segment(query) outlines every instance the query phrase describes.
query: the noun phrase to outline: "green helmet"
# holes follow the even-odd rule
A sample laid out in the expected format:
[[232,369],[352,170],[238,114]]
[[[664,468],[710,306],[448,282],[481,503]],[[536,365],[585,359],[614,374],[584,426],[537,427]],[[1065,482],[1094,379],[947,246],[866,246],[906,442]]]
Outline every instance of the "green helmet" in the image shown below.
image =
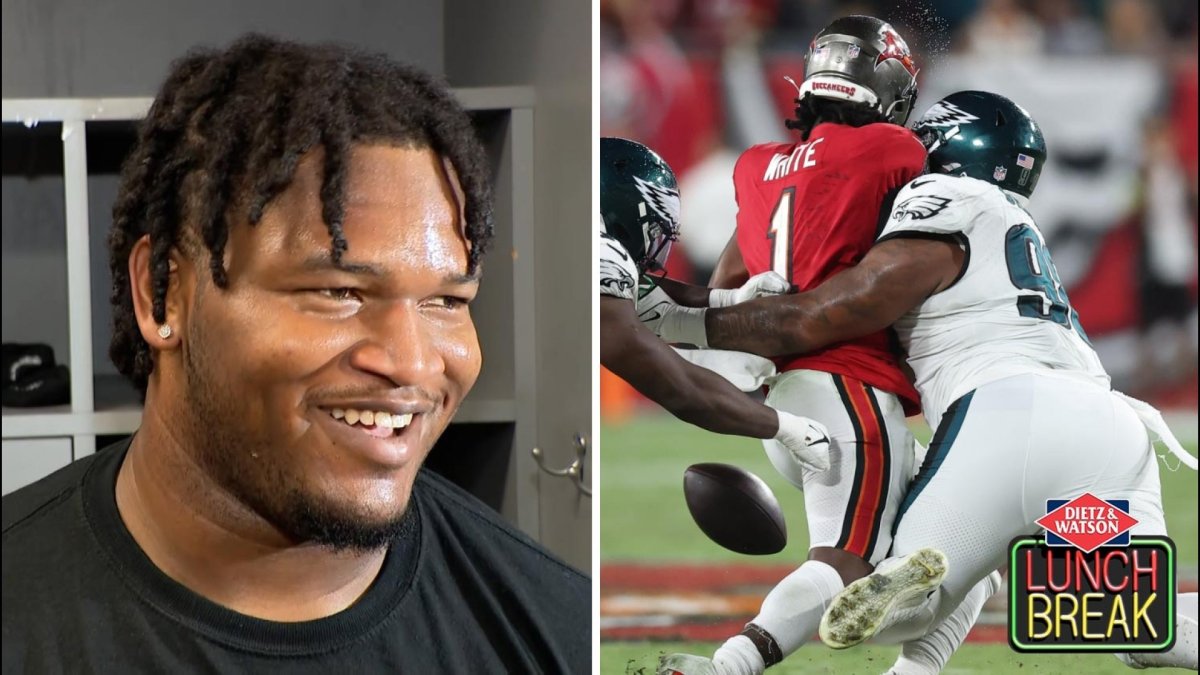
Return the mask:
[[1009,99],[993,93],[978,91],[962,91],[947,96],[933,105],[914,126],[913,130],[928,150],[928,172],[973,177],[990,183],[1027,198],[1031,196],[1047,158],[1046,144],[1041,129],[1027,111]]
[[622,138],[606,137],[600,139],[600,211],[607,233],[623,245],[640,271],[661,268],[666,260],[671,242],[678,238],[680,205],[679,193],[674,172],[657,154],[642,144]]

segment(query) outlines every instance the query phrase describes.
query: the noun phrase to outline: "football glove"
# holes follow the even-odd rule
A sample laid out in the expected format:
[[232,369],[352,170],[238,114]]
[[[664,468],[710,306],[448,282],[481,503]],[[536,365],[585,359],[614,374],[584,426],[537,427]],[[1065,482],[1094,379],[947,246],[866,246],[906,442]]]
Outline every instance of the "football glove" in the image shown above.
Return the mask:
[[782,411],[777,411],[779,418],[779,429],[773,440],[778,442],[787,449],[793,459],[801,466],[809,471],[822,472],[830,468],[829,452],[830,442],[828,431],[824,425],[814,420],[798,416]]
[[707,339],[703,315],[706,308],[690,308],[679,305],[672,300],[668,294],[656,285],[652,290],[639,298],[636,304],[636,310],[641,322],[667,342],[690,344],[707,348]]
[[759,297],[784,294],[788,293],[792,287],[786,278],[773,271],[769,271],[751,277],[747,282],[737,289],[714,289],[710,291],[709,300],[709,307],[725,307],[748,301]]

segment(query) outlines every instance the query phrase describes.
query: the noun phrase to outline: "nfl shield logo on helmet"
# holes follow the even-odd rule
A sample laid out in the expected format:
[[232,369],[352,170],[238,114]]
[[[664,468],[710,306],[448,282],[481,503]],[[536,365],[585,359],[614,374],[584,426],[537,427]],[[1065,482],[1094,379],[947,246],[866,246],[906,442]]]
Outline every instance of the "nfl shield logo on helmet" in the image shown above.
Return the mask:
[[1007,171],[1006,167],[1002,166],[996,166],[993,173],[993,178],[998,181],[1003,181],[1007,175]]
[[861,48],[857,45],[851,44],[847,50],[847,56],[852,59],[858,57],[861,52]]

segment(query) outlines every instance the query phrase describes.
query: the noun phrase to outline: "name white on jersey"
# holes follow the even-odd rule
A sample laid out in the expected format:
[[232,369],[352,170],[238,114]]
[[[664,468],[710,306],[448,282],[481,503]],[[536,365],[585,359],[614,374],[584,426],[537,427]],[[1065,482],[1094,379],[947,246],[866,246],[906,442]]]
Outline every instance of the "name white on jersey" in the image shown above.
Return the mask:
[[790,154],[777,153],[770,159],[763,178],[764,182],[780,179],[801,168],[809,168],[817,165],[815,154],[817,147],[825,139],[822,137],[796,146]]
[[1030,215],[1015,200],[991,184],[973,178],[931,174],[915,178],[900,191],[879,240],[909,236],[936,236],[953,238],[967,252],[962,275],[950,287],[924,301],[893,325],[908,354],[928,421],[935,429],[945,409],[956,399],[986,383],[1023,373],[1052,371],[1109,386],[1110,381],[1081,327],[1048,253],[1043,236]]

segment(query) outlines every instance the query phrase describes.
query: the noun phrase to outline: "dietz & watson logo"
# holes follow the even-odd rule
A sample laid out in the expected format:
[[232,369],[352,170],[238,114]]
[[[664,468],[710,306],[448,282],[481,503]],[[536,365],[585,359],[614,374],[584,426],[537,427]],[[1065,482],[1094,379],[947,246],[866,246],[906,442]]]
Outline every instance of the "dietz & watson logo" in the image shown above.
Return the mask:
[[1047,500],[1047,514],[1035,522],[1045,528],[1045,536],[1014,539],[1010,547],[1009,643],[1018,652],[1161,652],[1174,646],[1176,579],[1173,541],[1166,537],[1130,536],[1130,529],[1139,522],[1130,515],[1128,500],[1106,500],[1089,493],[1070,499]]

